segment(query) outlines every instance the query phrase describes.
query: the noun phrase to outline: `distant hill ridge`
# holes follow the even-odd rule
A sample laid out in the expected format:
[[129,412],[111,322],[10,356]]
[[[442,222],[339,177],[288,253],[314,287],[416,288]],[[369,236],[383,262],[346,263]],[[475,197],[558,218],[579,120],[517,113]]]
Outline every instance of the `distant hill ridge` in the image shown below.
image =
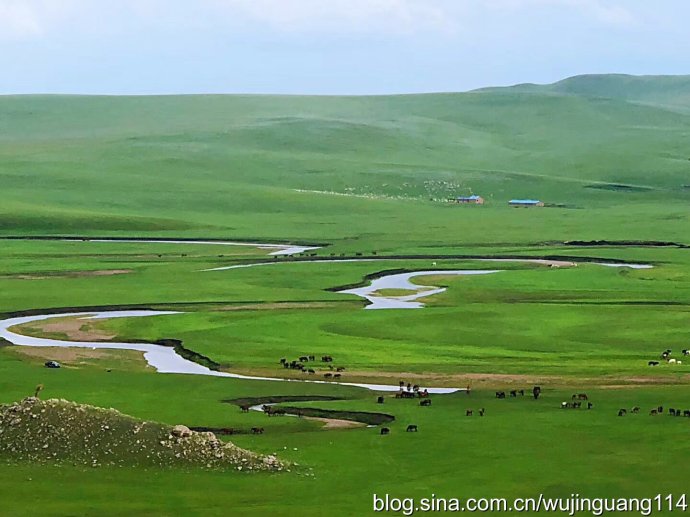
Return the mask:
[[690,75],[649,75],[639,76],[623,74],[587,74],[569,77],[551,84],[543,84],[526,83],[503,87],[495,87],[481,88],[473,92],[554,94],[609,98],[673,108],[683,108],[690,109]]

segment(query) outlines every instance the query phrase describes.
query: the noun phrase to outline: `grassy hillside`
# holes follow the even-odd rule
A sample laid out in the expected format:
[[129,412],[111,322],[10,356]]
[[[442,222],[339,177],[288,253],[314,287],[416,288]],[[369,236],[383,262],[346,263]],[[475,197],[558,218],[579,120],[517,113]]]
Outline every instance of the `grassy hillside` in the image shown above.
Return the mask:
[[[0,234],[56,233],[194,235],[304,239],[386,238],[400,233],[437,241],[481,242],[489,233],[502,242],[533,242],[537,239],[593,238],[680,239],[688,222],[686,208],[690,195],[690,158],[685,144],[690,128],[690,115],[632,103],[615,98],[494,91],[454,94],[366,97],[197,96],[174,97],[0,97],[0,178],[3,188]],[[518,197],[532,197],[563,206],[534,213],[506,209],[507,200]],[[446,198],[474,192],[489,200],[482,210],[457,210],[443,202]]]
[[486,88],[479,91],[492,92],[503,91],[507,93],[515,93],[522,92],[540,94],[548,93],[617,99],[644,104],[648,104],[675,110],[690,111],[690,75],[684,76],[634,76],[622,74],[590,74],[570,77],[552,84],[543,85],[531,84],[521,84],[505,88]]
[[222,443],[213,434],[190,431],[186,426],[171,426],[137,419],[124,415],[113,409],[107,409],[56,399],[42,400],[31,397],[12,404],[0,405],[0,461],[8,461],[68,464],[92,467],[117,466],[204,468],[256,471],[282,471],[287,466],[273,456],[262,457],[228,443]]

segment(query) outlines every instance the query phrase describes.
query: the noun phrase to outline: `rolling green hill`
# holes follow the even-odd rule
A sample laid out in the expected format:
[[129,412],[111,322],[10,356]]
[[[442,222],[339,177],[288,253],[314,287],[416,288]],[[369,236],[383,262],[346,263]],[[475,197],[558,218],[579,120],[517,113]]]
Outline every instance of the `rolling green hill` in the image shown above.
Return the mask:
[[[624,100],[688,94],[687,78],[574,78],[526,93],[519,88],[467,93],[365,97],[213,96],[106,97],[58,96],[0,96],[0,182],[4,198],[0,210],[0,234],[52,233],[194,235],[310,240],[392,236],[401,230],[443,243],[451,235],[468,243],[482,241],[487,231],[505,242],[534,242],[533,228],[544,226],[543,240],[565,238],[556,228],[567,225],[570,239],[613,238],[608,225],[615,225],[618,238],[670,240],[682,239],[690,195],[689,114]],[[450,212],[446,198],[473,192],[489,200],[482,212]],[[563,208],[544,210],[537,216],[504,208],[510,198],[533,197]],[[611,93],[611,98],[592,97],[593,92]]]
[[542,85],[528,83],[502,88],[486,88],[478,91],[493,92],[503,91],[513,93],[559,94],[616,99],[674,109],[686,111],[690,110],[690,75],[678,76],[635,76],[623,74],[589,74],[570,77],[552,84]]

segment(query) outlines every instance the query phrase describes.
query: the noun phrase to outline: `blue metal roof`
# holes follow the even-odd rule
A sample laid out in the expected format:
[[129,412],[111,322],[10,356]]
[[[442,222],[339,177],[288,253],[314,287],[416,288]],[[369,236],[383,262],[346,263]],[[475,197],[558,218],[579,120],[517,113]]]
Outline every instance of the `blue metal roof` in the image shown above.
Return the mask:
[[514,204],[536,204],[541,202],[539,200],[525,199],[513,199],[515,200],[510,200],[509,203]]

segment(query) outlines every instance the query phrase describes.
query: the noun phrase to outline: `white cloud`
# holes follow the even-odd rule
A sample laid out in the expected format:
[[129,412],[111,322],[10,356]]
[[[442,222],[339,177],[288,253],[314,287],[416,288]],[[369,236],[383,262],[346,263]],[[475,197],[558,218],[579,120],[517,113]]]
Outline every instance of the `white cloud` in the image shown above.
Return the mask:
[[609,0],[495,0],[486,4],[491,6],[495,9],[507,9],[515,11],[523,11],[531,9],[547,7],[560,8],[566,11],[577,12],[599,23],[616,26],[625,27],[637,26],[641,22],[633,14],[630,10],[626,9],[624,6]]
[[42,29],[40,22],[31,6],[20,1],[12,0],[0,0],[0,38],[7,39],[21,38],[33,36],[41,33]]
[[407,33],[422,30],[434,30],[449,31],[455,29],[455,21],[446,7],[455,3],[444,0],[204,0],[205,5],[214,6],[226,15],[241,18],[248,18],[254,21],[267,24],[279,30],[292,31],[364,31],[381,30],[386,32]]

